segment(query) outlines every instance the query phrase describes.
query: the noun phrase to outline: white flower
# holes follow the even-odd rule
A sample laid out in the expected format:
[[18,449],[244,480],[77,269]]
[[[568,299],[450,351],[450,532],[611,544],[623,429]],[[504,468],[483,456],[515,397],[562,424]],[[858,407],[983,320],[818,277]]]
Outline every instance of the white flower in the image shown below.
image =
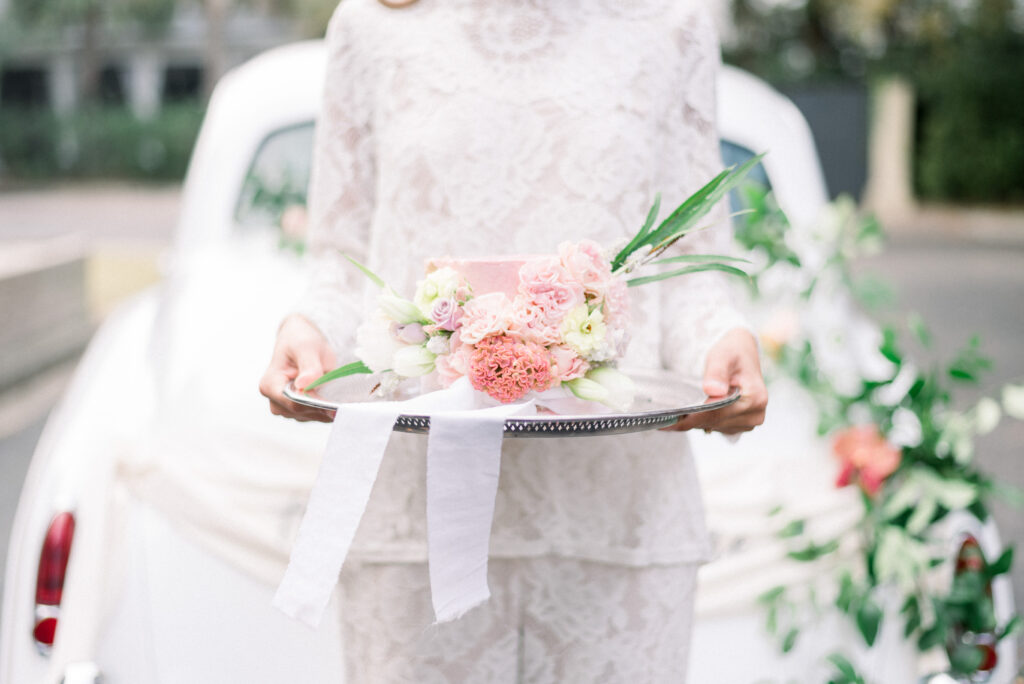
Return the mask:
[[603,402],[609,397],[609,390],[599,383],[586,377],[580,377],[564,383],[574,395],[583,400]]
[[998,402],[993,399],[988,397],[983,397],[978,403],[972,411],[972,416],[974,424],[974,428],[979,435],[989,434],[998,425],[1002,413]]
[[377,299],[377,303],[381,310],[392,320],[400,324],[407,324],[417,322],[423,322],[424,318],[418,307],[412,302],[397,295],[393,290],[387,289],[380,294]]
[[590,312],[587,304],[581,304],[570,311],[563,320],[562,329],[564,342],[585,359],[594,360],[595,353],[603,350],[602,344],[605,340],[606,328],[600,308]]
[[600,402],[621,411],[625,411],[632,405],[636,392],[636,385],[627,375],[610,366],[605,366],[592,369],[586,374],[584,378],[596,382],[606,390],[608,396]]
[[450,353],[450,340],[448,336],[444,335],[436,335],[429,338],[426,344],[426,349],[436,355],[444,355]]
[[449,267],[442,267],[429,273],[426,278],[418,283],[413,301],[420,311],[422,315],[429,319],[436,299],[454,297],[461,281],[460,273]]
[[900,408],[894,412],[892,420],[892,427],[887,436],[889,441],[897,447],[914,447],[920,444],[923,436],[921,423],[917,415],[908,409]]
[[1002,397],[1003,408],[1008,415],[1019,420],[1024,420],[1024,385],[1007,385],[1003,388]]
[[367,365],[374,373],[392,369],[396,352],[405,346],[395,338],[392,332],[393,321],[381,310],[379,309],[356,330],[356,346],[354,350],[355,355]]
[[424,346],[406,346],[394,353],[394,372],[403,377],[418,377],[428,374],[434,370],[436,355],[427,350]]

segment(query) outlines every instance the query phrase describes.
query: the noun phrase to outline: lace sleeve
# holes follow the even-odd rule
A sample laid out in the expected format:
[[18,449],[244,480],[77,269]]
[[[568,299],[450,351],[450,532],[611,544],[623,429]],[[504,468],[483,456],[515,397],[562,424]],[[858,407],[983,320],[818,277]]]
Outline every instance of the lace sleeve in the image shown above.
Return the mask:
[[[664,206],[675,206],[722,170],[716,114],[716,80],[720,64],[720,53],[712,21],[704,12],[690,13],[677,30],[676,39],[679,48],[681,76],[681,100],[674,120],[666,122],[666,168],[663,175],[670,185],[666,189]],[[727,332],[737,327],[749,327],[735,305],[728,276],[719,272],[705,272],[685,276],[662,283],[662,339],[663,362],[667,368],[695,377],[702,377],[708,350]],[[723,201],[699,224],[708,228],[691,232],[672,247],[677,254],[690,253],[729,254],[733,252],[732,228],[727,201]]]
[[313,159],[308,199],[310,222],[308,261],[310,284],[293,312],[304,316],[320,329],[341,359],[346,357],[344,351],[352,348],[355,329],[362,316],[362,298],[366,279],[343,257],[344,253],[365,262],[374,210],[375,169],[370,109],[372,79],[367,70],[367,60],[361,54],[341,8],[332,17],[326,37],[328,56],[325,88],[314,139]]

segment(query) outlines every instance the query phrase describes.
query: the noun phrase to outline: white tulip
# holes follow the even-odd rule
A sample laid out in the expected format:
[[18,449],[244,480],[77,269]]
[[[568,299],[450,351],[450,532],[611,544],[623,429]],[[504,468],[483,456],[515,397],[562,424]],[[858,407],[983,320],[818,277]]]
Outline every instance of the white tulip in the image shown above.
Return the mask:
[[377,303],[381,310],[392,320],[400,324],[407,324],[417,322],[423,322],[424,318],[418,307],[412,302],[397,295],[394,291],[389,289],[385,291],[378,296]]
[[636,392],[636,385],[627,375],[610,366],[605,366],[592,369],[586,373],[585,378],[596,382],[608,392],[607,398],[599,401],[619,411],[625,411],[632,405]]
[[417,377],[429,374],[435,369],[435,363],[436,355],[427,350],[424,346],[406,346],[394,353],[394,362],[393,369],[399,376],[408,377]]
[[574,395],[583,400],[603,402],[609,397],[609,392],[604,386],[597,382],[584,377],[580,377],[564,383]]

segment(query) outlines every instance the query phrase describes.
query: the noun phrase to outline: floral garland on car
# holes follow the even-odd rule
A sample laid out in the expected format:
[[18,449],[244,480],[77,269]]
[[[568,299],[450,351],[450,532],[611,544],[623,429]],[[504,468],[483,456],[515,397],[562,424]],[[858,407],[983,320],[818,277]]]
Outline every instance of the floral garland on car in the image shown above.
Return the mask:
[[[875,351],[884,361],[870,372],[849,373],[853,354],[842,350],[846,374],[831,372],[836,366],[815,332],[791,323],[781,335],[777,326],[761,333],[771,372],[789,377],[809,392],[819,409],[819,434],[830,437],[837,464],[836,487],[858,486],[864,510],[856,527],[862,548],[852,563],[840,561],[835,606],[854,622],[868,648],[875,644],[883,619],[883,592],[899,593],[905,635],[923,653],[946,653],[949,673],[960,678],[985,674],[996,665],[995,645],[1020,627],[1019,615],[998,625],[991,593],[991,579],[1010,571],[1013,559],[1012,547],[989,563],[971,538],[963,544],[952,569],[940,526],[953,513],[964,513],[984,522],[993,496],[1019,498],[1019,493],[996,482],[973,462],[974,440],[994,429],[1003,414],[1024,421],[1024,385],[1005,385],[999,398],[985,397],[966,410],[956,409],[953,400],[958,386],[976,383],[991,364],[982,354],[976,336],[949,362],[932,368],[917,367],[904,352],[907,332],[923,347],[930,347],[931,335],[919,316],[909,316],[905,332],[893,327],[882,328]],[[786,238],[787,221],[767,191],[748,185],[742,191],[749,210],[737,228],[737,241],[759,256],[763,265],[751,278],[756,299],[759,281],[775,271],[808,284],[800,296],[805,306],[825,284],[868,310],[886,299],[886,288],[876,281],[854,278],[849,260],[881,244],[881,230],[875,221],[858,215],[852,200],[842,198],[829,208],[831,229],[820,242],[827,252],[824,267],[806,269]],[[800,635],[797,600],[782,585],[765,592],[759,599],[765,610],[769,632],[779,637],[782,651],[791,651]],[[779,536],[791,543],[790,559],[807,562],[839,554],[840,539],[812,540],[804,534],[804,520],[792,520],[780,528]],[[842,653],[832,653],[827,658],[835,670],[830,681],[837,684],[865,682]],[[941,582],[943,568],[953,580]]]

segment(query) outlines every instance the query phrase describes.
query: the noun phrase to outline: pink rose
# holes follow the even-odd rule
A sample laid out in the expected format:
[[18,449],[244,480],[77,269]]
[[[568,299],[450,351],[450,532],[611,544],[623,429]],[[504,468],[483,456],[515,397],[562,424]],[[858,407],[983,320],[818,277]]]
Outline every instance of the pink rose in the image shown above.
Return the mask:
[[568,312],[585,301],[582,284],[573,278],[556,257],[547,257],[528,260],[519,270],[519,292],[533,305],[542,310],[548,323],[560,323]]
[[437,328],[441,330],[454,331],[459,327],[459,322],[463,315],[463,311],[454,297],[440,298],[434,301],[431,313],[431,319],[437,324]]
[[551,357],[551,372],[556,377],[558,382],[564,382],[584,376],[591,366],[572,349],[566,345],[557,345],[549,349]]
[[612,277],[610,262],[602,256],[602,250],[599,244],[590,240],[583,240],[577,243],[564,242],[559,245],[559,254],[560,262],[573,280],[581,284],[588,299],[601,301]]
[[486,337],[507,332],[511,323],[511,303],[505,293],[497,292],[483,295],[473,298],[463,306],[463,314],[459,331],[460,340],[464,343],[472,345],[478,343]]

